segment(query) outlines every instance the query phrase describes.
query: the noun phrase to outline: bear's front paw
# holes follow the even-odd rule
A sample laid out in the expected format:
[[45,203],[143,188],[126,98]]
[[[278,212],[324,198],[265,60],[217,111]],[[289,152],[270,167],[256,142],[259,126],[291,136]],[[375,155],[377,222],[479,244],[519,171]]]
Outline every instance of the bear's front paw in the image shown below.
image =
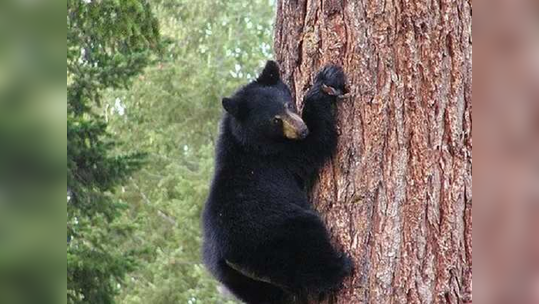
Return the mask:
[[344,73],[341,67],[333,65],[328,65],[323,68],[319,72],[316,77],[316,83],[320,85],[320,89],[326,94],[333,96],[339,96],[345,94],[345,86],[346,78]]

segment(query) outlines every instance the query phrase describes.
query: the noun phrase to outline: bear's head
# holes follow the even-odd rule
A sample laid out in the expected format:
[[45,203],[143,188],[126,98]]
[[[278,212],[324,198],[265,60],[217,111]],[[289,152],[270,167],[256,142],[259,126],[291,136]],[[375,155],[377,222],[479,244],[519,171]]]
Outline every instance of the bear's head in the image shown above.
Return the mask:
[[289,89],[281,80],[277,63],[273,61],[268,61],[258,78],[240,89],[231,98],[223,98],[222,105],[226,112],[225,122],[228,123],[234,136],[243,144],[265,148],[276,147],[287,142],[304,139],[308,134],[309,130],[297,111]]

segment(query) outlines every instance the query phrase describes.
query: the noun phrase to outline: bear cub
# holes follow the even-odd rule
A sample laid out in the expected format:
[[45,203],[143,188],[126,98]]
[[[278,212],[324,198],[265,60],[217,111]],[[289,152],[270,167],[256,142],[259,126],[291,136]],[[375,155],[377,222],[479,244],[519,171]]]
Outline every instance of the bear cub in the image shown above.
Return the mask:
[[345,254],[337,251],[331,246],[328,232],[320,217],[312,208],[306,193],[306,184],[332,155],[336,146],[337,136],[333,106],[338,96],[343,94],[345,89],[345,76],[341,68],[334,66],[326,66],[318,73],[312,86],[305,94],[304,108],[301,117],[297,111],[289,89],[281,79],[278,64],[269,60],[258,78],[239,89],[231,98],[223,98],[222,105],[224,109],[216,151],[215,172],[202,217],[204,234],[203,249],[203,260],[210,272],[238,298],[246,303],[302,303],[315,296],[322,296],[340,287],[342,280],[352,272],[352,260]]

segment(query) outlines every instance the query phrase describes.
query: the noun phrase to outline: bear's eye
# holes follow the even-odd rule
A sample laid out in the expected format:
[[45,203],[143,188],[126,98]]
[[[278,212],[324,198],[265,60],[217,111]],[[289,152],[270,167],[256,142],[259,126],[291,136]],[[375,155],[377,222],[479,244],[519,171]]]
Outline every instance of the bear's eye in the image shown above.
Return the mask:
[[273,123],[276,124],[280,124],[281,120],[281,118],[279,117],[274,117],[273,119]]

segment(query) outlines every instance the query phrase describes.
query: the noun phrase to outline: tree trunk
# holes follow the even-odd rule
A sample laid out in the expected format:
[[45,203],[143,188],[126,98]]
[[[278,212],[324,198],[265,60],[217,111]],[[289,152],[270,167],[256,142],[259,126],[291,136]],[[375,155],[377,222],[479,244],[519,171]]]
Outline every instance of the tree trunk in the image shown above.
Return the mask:
[[341,64],[348,76],[350,94],[338,103],[339,140],[337,153],[322,171],[312,193],[313,202],[326,221],[336,245],[352,255],[355,263],[355,275],[346,281],[343,290],[328,299],[328,303],[472,303],[472,116],[472,73],[471,0],[404,0],[398,1],[376,0],[283,0],[278,2],[275,35],[276,57],[301,109],[303,96],[319,68],[328,63]]

